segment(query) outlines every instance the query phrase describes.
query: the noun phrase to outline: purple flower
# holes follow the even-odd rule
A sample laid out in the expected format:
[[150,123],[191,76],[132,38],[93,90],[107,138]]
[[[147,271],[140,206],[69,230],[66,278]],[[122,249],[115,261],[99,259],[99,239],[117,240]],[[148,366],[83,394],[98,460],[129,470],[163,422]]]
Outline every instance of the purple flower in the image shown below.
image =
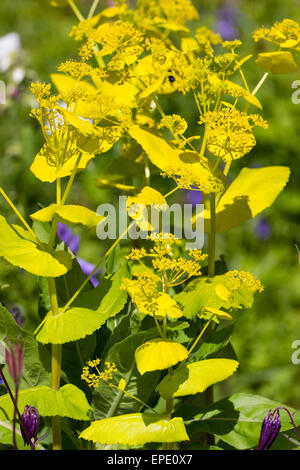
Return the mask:
[[[57,233],[59,237],[69,248],[75,256],[84,274],[88,277],[96,266],[76,256],[79,248],[80,240],[79,235],[74,235],[71,230],[68,226],[64,224],[59,222],[58,225]],[[95,288],[99,284],[99,280],[97,278],[97,274],[100,272],[97,270],[90,279],[90,281]]]
[[270,226],[266,220],[264,219],[260,219],[256,225],[255,230],[257,237],[262,240],[266,240],[270,238],[272,234],[272,230]]
[[263,420],[258,448],[257,450],[268,450],[271,446],[278,435],[281,427],[280,416],[278,409],[274,411],[269,410],[268,414]]
[[234,8],[229,6],[225,6],[219,11],[217,28],[219,33],[224,40],[230,41],[238,38],[238,34],[235,26],[236,22],[236,18],[237,10]]
[[203,196],[201,191],[197,190],[192,190],[192,189],[186,191],[186,201],[191,204],[194,205],[195,205],[199,204],[203,202]]
[[14,318],[17,324],[21,327],[23,327],[24,319],[24,317],[21,311],[18,307],[13,307],[10,311],[10,312]]
[[37,441],[37,436],[39,428],[39,413],[37,409],[33,406],[26,405],[23,413],[21,416],[21,431],[24,442],[24,445],[29,445],[33,437],[34,439],[34,445]]
[[[94,269],[95,267],[96,266],[92,264],[78,257],[77,256],[77,260],[82,270],[87,277],[89,276]],[[99,284],[99,280],[97,279],[97,275],[99,272],[99,270],[97,270],[90,279],[90,281],[94,287],[97,287]]]
[[60,222],[58,224],[57,233],[60,239],[67,245],[75,256],[79,248],[80,239],[79,235],[75,235],[73,234],[71,229],[66,225]]

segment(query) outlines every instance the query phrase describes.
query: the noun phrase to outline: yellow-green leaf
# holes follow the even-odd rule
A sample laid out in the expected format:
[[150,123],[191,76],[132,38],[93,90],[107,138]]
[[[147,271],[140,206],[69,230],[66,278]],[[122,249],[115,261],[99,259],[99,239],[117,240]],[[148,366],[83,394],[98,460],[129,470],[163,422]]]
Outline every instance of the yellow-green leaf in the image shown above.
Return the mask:
[[[278,195],[284,188],[289,178],[290,172],[289,167],[277,166],[271,167],[249,169],[251,168],[243,168],[237,177],[226,190],[218,203],[216,211],[216,232],[222,233],[240,225],[254,217],[272,204]],[[209,211],[205,211],[205,231],[209,233],[210,229]]]
[[52,312],[49,312],[42,323],[38,326],[36,339],[41,343],[46,344],[50,343],[55,344],[63,344],[67,342],[75,341],[91,334],[102,326],[107,319],[107,315],[104,315],[97,311],[86,308],[72,307],[63,312],[63,311],[56,315],[52,315]]
[[145,343],[138,348],[135,353],[135,356],[137,367],[141,375],[148,371],[161,370],[172,366],[182,361],[188,357],[188,352],[186,348],[179,343],[165,339],[156,338]]
[[[37,408],[41,416],[53,416],[58,415],[63,417],[67,417],[79,420],[89,420],[92,410],[83,392],[78,388],[70,383],[60,388],[60,390],[56,391],[47,386],[43,386],[21,390],[18,397],[18,407],[22,413],[26,404]],[[10,396],[8,394],[0,396],[0,416],[7,417],[7,414],[12,420],[13,414],[13,407]]]
[[275,52],[271,52],[263,53],[259,54],[256,60],[256,64],[260,67],[268,72],[271,72],[275,74],[288,74],[293,72],[297,70],[298,68],[297,64],[294,59],[292,54],[288,51],[279,51]]
[[139,413],[133,413],[95,421],[86,429],[80,434],[80,438],[103,444],[116,444],[134,446],[143,445],[150,442],[177,442],[189,440],[182,417],[178,417],[168,420],[162,418],[157,416]]
[[62,251],[48,252],[45,246],[41,244],[27,231],[17,225],[9,225],[4,217],[0,215],[0,255],[10,263],[38,276],[51,277],[57,277],[66,273],[71,267],[72,263],[72,259],[68,252]]
[[173,371],[166,376],[164,378],[157,387],[157,389],[162,397],[167,400],[170,396],[176,397],[194,394],[205,391],[210,386],[226,379],[234,373],[238,367],[239,363],[237,361],[229,359],[208,359],[206,360],[200,361],[188,364],[182,364],[174,371]]
[[33,220],[37,220],[43,222],[50,222],[56,213],[64,222],[75,224],[81,224],[90,227],[94,227],[106,217],[99,215],[87,208],[83,206],[75,205],[67,205],[57,206],[55,203],[34,213],[30,216]]

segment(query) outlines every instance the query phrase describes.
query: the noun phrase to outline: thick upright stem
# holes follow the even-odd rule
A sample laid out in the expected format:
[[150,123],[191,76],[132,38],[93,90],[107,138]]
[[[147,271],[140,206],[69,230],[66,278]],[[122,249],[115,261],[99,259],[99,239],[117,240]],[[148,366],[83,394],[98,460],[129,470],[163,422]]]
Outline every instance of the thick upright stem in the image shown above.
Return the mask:
[[214,277],[215,271],[215,250],[216,228],[216,215],[215,198],[215,194],[212,193],[210,197],[210,232],[208,236],[208,273],[209,277]]
[[[60,387],[60,374],[61,366],[62,350],[62,346],[58,344],[52,344],[52,389],[58,391]],[[61,439],[61,421],[60,416],[53,416],[52,421],[53,443],[53,450],[62,450]]]
[[[61,369],[62,347],[60,344],[52,344],[51,364],[52,384],[52,390],[58,391],[60,387],[60,373]],[[52,419],[53,445],[53,450],[61,450],[61,427],[60,416],[54,416]],[[56,287],[54,278],[48,278],[48,284],[52,315],[58,315],[59,313],[57,298]]]
[[[212,193],[210,196],[210,232],[208,238],[208,273],[209,277],[214,277],[215,273],[215,256],[216,234],[216,213],[215,194]],[[207,405],[212,404],[214,400],[214,396],[213,385],[205,391],[205,400]],[[214,436],[207,434],[207,444],[214,444]],[[211,331],[211,323],[206,329],[208,335]]]

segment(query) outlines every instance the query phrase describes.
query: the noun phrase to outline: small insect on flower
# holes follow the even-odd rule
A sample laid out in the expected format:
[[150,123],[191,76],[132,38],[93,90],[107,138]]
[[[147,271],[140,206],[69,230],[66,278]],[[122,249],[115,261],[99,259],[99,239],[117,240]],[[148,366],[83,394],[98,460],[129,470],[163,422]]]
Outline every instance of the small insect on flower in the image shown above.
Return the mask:
[[[168,78],[170,83],[174,83],[176,80],[174,76],[173,75],[169,75]],[[171,74],[172,73],[171,70],[169,70],[167,71]]]

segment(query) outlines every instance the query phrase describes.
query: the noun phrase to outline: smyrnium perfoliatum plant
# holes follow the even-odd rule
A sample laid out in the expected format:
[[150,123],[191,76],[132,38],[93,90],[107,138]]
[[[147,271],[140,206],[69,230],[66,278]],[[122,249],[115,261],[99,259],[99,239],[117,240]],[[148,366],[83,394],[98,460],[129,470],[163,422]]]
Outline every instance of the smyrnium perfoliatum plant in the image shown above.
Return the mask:
[[[263,422],[263,447],[274,442],[279,430],[277,414],[263,421],[267,412],[278,407],[272,401],[261,397],[237,394],[218,402],[214,400],[213,386],[238,373],[239,362],[229,345],[235,321],[243,308],[251,309],[255,297],[265,289],[260,280],[240,266],[228,269],[224,259],[216,260],[217,237],[253,218],[272,204],[288,182],[290,171],[286,166],[248,167],[255,149],[257,128],[268,132],[268,124],[262,112],[263,106],[257,95],[273,74],[287,74],[296,70],[300,39],[300,25],[289,18],[258,30],[253,35],[254,41],[265,41],[270,49],[256,57],[236,39],[229,41],[202,25],[196,8],[190,0],[138,0],[135,8],[120,0],[112,7],[99,11],[99,2],[95,0],[86,19],[74,0],[52,0],[53,6],[70,6],[78,19],[69,34],[74,40],[74,58],[65,60],[50,77],[52,84],[36,82],[30,86],[37,103],[30,113],[41,127],[44,144],[32,161],[30,172],[44,185],[53,184],[56,199],[37,204],[35,213],[22,215],[2,187],[0,192],[20,220],[17,226],[0,217],[0,255],[8,262],[38,278],[40,291],[39,320],[34,333],[21,329],[3,306],[1,310],[2,325],[15,338],[19,333],[24,341],[24,365],[18,400],[24,411],[21,420],[24,442],[36,444],[39,421],[51,419],[53,450],[63,449],[66,430],[72,433],[72,445],[79,449],[102,448],[106,445],[124,448],[192,449],[194,445],[257,449]],[[77,257],[79,238],[71,232],[76,224],[93,230],[109,221],[94,209],[74,203],[74,183],[90,163],[111,151],[111,161],[101,174],[94,174],[97,183],[114,189],[117,195],[126,195],[128,215],[133,219],[122,234],[111,243],[107,251],[87,269],[82,259]],[[135,204],[156,208],[158,218],[173,194],[183,189],[201,196],[204,206],[204,228],[208,241],[202,249],[188,249],[187,240],[175,236],[171,228],[151,234],[151,224],[142,213],[131,212]],[[166,96],[194,106],[194,114],[166,114]],[[247,68],[260,67],[265,72],[257,84],[247,82]],[[123,240],[133,226],[149,233],[148,239]],[[0,397],[0,409],[12,416],[8,394]],[[245,165],[235,178],[235,163],[242,158]],[[281,431],[292,430],[290,421],[281,421]],[[189,220],[196,226],[199,214],[194,211]],[[233,423],[224,430],[222,421]],[[62,427],[62,418],[68,420],[68,426]]]

